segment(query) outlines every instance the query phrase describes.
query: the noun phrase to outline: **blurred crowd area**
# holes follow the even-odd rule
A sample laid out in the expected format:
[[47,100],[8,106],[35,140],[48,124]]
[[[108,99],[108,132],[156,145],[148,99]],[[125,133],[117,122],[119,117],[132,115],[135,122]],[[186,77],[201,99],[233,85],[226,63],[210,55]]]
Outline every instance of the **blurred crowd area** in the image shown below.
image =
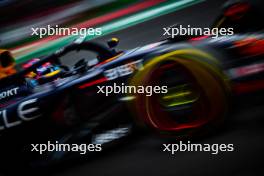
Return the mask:
[[1,16],[0,20],[1,24],[5,25],[16,22],[22,20],[23,20],[24,17],[29,16],[35,15],[43,12],[52,8],[55,8],[64,5],[71,4],[75,2],[79,2],[81,1],[69,0],[60,0],[56,1],[50,0],[1,0],[0,3],[1,10],[0,12]]
[[65,27],[73,25],[105,14],[110,13],[125,7],[133,4],[139,2],[138,0],[55,0],[57,1],[51,0],[0,0],[0,6],[1,10],[0,11],[1,18],[0,19],[0,47],[12,48],[33,40],[38,40],[30,35],[32,31],[31,28],[42,27],[49,25],[59,25]]

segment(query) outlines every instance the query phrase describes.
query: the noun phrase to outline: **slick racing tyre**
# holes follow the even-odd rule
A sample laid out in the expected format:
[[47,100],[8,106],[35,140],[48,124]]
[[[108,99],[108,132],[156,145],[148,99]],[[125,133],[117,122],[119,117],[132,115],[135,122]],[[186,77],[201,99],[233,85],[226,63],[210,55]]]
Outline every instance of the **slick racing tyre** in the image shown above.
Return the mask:
[[199,132],[212,127],[214,128],[223,122],[224,117],[228,109],[229,97],[229,85],[216,60],[210,55],[199,50],[193,49],[182,49],[165,54],[154,58],[145,64],[143,69],[136,74],[131,81],[131,85],[142,86],[167,86],[167,93],[152,94],[152,96],[146,96],[146,94],[136,94],[133,104],[135,114],[143,123],[152,128],[161,132],[170,133],[177,133],[180,135],[194,135]]

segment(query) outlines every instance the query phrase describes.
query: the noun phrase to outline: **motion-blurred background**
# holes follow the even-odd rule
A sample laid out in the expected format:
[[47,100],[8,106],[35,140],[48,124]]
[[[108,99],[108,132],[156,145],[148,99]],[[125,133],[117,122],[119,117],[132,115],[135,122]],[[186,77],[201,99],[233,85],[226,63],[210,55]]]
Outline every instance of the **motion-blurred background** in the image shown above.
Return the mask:
[[[163,30],[162,28],[176,24],[190,25],[194,27],[210,27],[215,18],[221,12],[221,7],[225,0],[146,0],[144,1],[134,0],[42,0],[2,0],[0,3],[0,48],[9,48],[16,57],[17,64],[23,62],[31,58],[41,56],[53,51],[74,40],[76,37],[68,36],[50,36],[40,39],[36,36],[31,36],[32,31],[31,27],[44,27],[48,25],[58,25],[61,27],[102,27],[103,33],[99,38],[88,37],[87,40],[94,40],[100,42],[104,42],[112,37],[118,37],[120,40],[120,48],[127,49],[139,46],[156,41],[162,38]],[[127,175],[166,175],[170,176],[183,175],[255,175],[259,172],[263,172],[263,165],[261,161],[264,155],[263,148],[264,148],[263,105],[257,105],[249,109],[241,107],[237,113],[230,115],[229,121],[225,127],[218,133],[195,142],[200,143],[233,143],[235,147],[235,152],[225,153],[221,153],[217,155],[212,155],[208,153],[196,152],[191,153],[183,152],[173,156],[166,153],[162,152],[162,144],[168,142],[168,139],[160,137],[154,134],[143,135],[130,141],[124,145],[120,146],[105,154],[88,160],[80,165],[62,169],[53,175]],[[242,107],[247,107],[249,103],[244,102]],[[169,139],[170,143],[174,142],[174,139]]]

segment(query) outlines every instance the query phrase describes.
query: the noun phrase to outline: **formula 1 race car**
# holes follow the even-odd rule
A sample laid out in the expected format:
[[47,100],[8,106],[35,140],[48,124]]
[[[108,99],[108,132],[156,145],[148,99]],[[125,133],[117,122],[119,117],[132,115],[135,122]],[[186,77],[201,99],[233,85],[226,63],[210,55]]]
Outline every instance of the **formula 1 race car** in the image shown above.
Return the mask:
[[[100,144],[103,150],[138,131],[143,126],[162,133],[188,136],[192,136],[215,128],[221,124],[229,110],[232,99],[246,94],[262,92],[264,88],[264,34],[260,31],[253,33],[236,34],[232,36],[215,38],[207,37],[191,37],[182,41],[170,39],[125,51],[119,51],[115,49],[118,43],[118,39],[113,39],[108,42],[108,47],[97,43],[77,40],[52,54],[39,59],[35,59],[24,65],[24,69],[16,72],[11,54],[0,55],[1,66],[7,68],[13,72],[8,72],[3,68],[5,74],[0,81],[0,143],[1,163],[5,167],[16,164],[22,168],[27,167],[21,163],[26,163],[32,167],[44,166],[61,162],[76,157],[72,152],[46,152],[42,155],[31,151],[31,144],[42,144],[48,141],[57,141],[61,143],[83,143]],[[65,65],[62,60],[65,55],[76,51],[78,52],[85,51],[96,53],[96,57],[80,59],[71,67]]]
[[[254,91],[263,90],[264,58],[264,38],[262,34],[257,33],[249,35],[235,35],[231,37],[221,37],[217,39],[206,38],[201,40],[194,38],[187,42],[179,43],[168,40],[163,41],[127,51],[114,52],[99,44],[88,42],[74,43],[38,61],[22,71],[1,80],[1,109],[0,113],[1,141],[5,141],[0,147],[7,146],[6,150],[18,151],[17,147],[22,145],[24,150],[28,149],[30,143],[44,143],[49,140],[56,140],[64,143],[81,142],[101,144],[106,146],[132,133],[134,126],[132,116],[146,125],[161,132],[174,133],[194,134],[199,130],[217,125],[221,122],[228,111],[230,96],[236,96]],[[48,62],[57,65],[62,73],[59,77],[55,74],[53,79],[49,78],[48,81],[43,81],[34,86],[28,86],[29,79],[26,75]],[[59,58],[68,53],[77,50],[87,50],[98,53],[97,61],[85,60],[78,61],[73,68],[68,68],[59,63]],[[134,92],[114,91],[115,87],[125,88],[130,85],[137,88],[141,86],[167,86],[167,91],[163,94],[154,92],[151,96],[147,96],[148,91]],[[48,153],[52,160],[60,160],[63,155],[59,153]]]

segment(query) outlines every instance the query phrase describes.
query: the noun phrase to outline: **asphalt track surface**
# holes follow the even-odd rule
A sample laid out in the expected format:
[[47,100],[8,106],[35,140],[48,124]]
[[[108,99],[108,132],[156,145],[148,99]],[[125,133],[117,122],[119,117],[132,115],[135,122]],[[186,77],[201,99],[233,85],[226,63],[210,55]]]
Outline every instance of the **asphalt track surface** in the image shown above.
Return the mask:
[[[225,126],[216,133],[192,142],[197,143],[207,143],[211,144],[218,143],[230,143],[234,144],[235,152],[223,152],[215,155],[205,152],[179,152],[174,155],[162,151],[162,143],[177,143],[176,139],[166,138],[153,134],[139,136],[121,146],[117,146],[107,152],[103,155],[90,159],[79,165],[65,168],[53,174],[57,176],[115,176],[119,175],[124,176],[158,175],[159,176],[212,175],[233,175],[231,176],[263,175],[263,164],[262,159],[264,155],[264,130],[263,126],[264,122],[264,105],[258,104],[248,107],[252,103],[244,100],[232,115],[228,116],[228,120]],[[162,37],[163,32],[162,28],[168,26],[178,23],[195,27],[209,27],[213,21],[215,16],[219,14],[221,4],[224,0],[210,0],[158,18],[137,25],[97,39],[98,42],[104,42],[112,37],[118,37],[120,40],[119,48],[124,49],[132,48],[160,40]],[[68,59],[68,63],[72,62],[72,58]]]

